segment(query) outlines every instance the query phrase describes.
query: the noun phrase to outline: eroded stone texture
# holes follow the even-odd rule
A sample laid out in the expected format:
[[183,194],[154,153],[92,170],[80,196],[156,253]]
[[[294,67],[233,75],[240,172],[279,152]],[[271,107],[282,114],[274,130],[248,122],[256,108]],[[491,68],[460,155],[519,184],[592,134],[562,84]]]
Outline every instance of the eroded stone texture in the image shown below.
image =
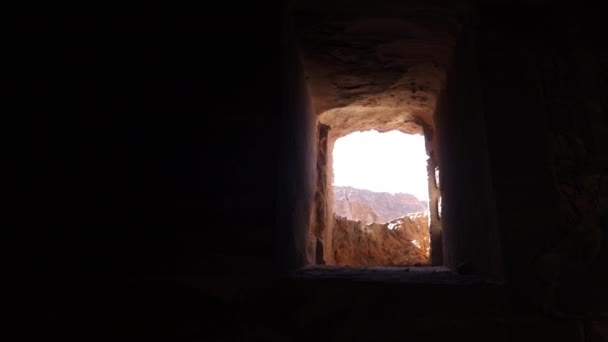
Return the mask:
[[[300,53],[311,95],[313,106],[320,122],[332,128],[332,135],[338,137],[356,131],[374,128],[381,132],[397,130],[407,133],[422,133],[424,124],[433,126],[432,116],[439,94],[444,86],[454,44],[460,27],[457,21],[457,10],[436,12],[430,7],[426,16],[395,16],[395,5],[384,13],[379,5],[378,13],[362,16],[357,13],[348,13],[348,9],[341,9],[342,14],[338,16],[324,15],[311,16],[303,15],[294,17]],[[402,9],[406,12],[411,9],[405,3]]]
[[360,221],[352,221],[339,217],[335,218],[333,233],[333,247],[335,264],[345,266],[403,265],[425,264],[429,262],[430,238],[429,240],[428,215],[424,212],[404,216],[384,224],[373,223],[367,226]]
[[[354,1],[339,5],[323,2],[296,1],[291,4],[294,31],[313,109],[320,127],[327,127],[327,136],[318,138],[327,151],[318,162],[318,174],[326,179],[318,183],[317,195],[315,200],[317,208],[311,229],[319,239],[323,239],[324,259],[330,264],[334,253],[328,241],[336,241],[332,234],[332,219],[325,214],[332,212],[333,194],[332,150],[334,142],[340,137],[356,131],[375,130],[382,132],[396,130],[410,134],[424,134],[426,138],[426,149],[434,167],[439,166],[434,153],[436,147],[434,114],[438,98],[445,87],[447,71],[450,67],[453,49],[461,27],[462,13],[469,11],[461,5],[446,2],[443,6],[413,4],[406,1],[400,3],[377,1],[372,12],[362,2]],[[365,213],[366,222],[377,221],[379,215],[363,205],[358,210]],[[439,222],[436,214],[431,217],[437,227]],[[436,211],[434,204],[430,212]]]

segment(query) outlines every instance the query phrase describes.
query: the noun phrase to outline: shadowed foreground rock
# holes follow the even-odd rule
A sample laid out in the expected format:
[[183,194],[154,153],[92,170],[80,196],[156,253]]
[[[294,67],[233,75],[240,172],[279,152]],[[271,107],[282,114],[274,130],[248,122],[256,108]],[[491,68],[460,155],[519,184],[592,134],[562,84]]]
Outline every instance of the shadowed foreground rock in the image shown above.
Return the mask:
[[396,265],[412,265],[418,263],[425,264],[429,262],[429,241],[428,216],[425,211],[404,216],[384,224],[373,223],[366,225],[360,221],[353,221],[340,217],[336,217],[333,236],[334,256],[336,265],[351,266]]

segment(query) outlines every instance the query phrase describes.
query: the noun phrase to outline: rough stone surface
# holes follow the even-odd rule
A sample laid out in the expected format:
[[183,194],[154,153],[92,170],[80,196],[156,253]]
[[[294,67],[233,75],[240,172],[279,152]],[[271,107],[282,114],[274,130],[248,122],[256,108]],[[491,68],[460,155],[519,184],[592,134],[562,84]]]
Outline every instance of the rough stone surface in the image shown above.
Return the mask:
[[425,264],[429,262],[430,241],[428,223],[428,217],[425,212],[421,212],[404,216],[384,224],[373,223],[366,225],[359,221],[350,221],[344,218],[336,217],[333,230],[333,255],[336,265],[348,266],[403,265]]
[[[433,5],[413,6],[404,2],[397,5],[380,1],[374,4],[374,12],[369,12],[369,5],[356,1],[341,5],[322,2],[295,1],[291,6],[294,35],[305,76],[309,96],[320,127],[326,128],[325,136],[319,135],[319,146],[323,145],[326,149],[318,162],[317,173],[325,179],[318,182],[311,228],[318,240],[323,240],[323,260],[332,265],[333,250],[328,242],[334,241],[330,213],[334,202],[332,184],[332,150],[335,140],[352,132],[372,129],[382,132],[396,130],[410,134],[424,134],[426,141],[426,150],[433,168],[439,166],[434,153],[436,147],[434,115],[440,94],[445,88],[447,73],[451,65],[453,49],[461,28],[459,16],[464,12],[468,12],[467,6],[449,4],[439,7]],[[390,220],[396,216],[381,214],[363,202],[352,207],[365,222]],[[438,215],[431,215],[431,226],[439,227]],[[431,204],[431,213],[436,212],[435,205]],[[431,197],[431,203],[436,203],[436,197]]]
[[396,219],[405,215],[427,210],[426,204],[418,199],[413,195],[405,193],[399,193],[393,194],[385,192],[375,192],[368,190],[344,186],[334,186],[334,196],[335,214],[353,221],[361,221],[367,224],[374,223],[384,223]]
[[407,17],[396,18],[386,14],[362,18],[354,14],[347,14],[339,18],[323,19],[314,21],[307,17],[296,18],[299,44],[314,107],[320,122],[331,127],[334,135],[341,136],[353,131],[374,127],[380,131],[399,130],[408,133],[422,133],[421,123],[433,126],[432,115],[439,95],[445,83],[446,70],[449,66],[452,50],[459,27],[453,21],[454,12],[444,11],[440,16],[411,18]]

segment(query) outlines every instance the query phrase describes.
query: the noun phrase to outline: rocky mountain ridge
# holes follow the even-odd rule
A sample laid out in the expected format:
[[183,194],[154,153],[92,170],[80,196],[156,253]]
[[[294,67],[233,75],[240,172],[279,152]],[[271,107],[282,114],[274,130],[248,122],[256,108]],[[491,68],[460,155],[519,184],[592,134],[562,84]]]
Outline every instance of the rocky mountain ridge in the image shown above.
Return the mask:
[[355,188],[348,186],[334,186],[334,206],[336,216],[345,218],[354,221],[361,221],[367,224],[374,223],[385,223],[398,218],[402,216],[427,210],[428,206],[428,202],[417,199],[414,195],[403,193],[399,193],[393,194],[385,192],[375,192],[368,190]]

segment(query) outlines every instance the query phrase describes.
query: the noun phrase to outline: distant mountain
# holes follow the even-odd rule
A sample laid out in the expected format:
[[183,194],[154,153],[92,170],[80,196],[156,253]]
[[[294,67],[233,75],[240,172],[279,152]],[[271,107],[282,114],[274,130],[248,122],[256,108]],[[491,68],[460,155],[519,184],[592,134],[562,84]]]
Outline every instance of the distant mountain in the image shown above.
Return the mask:
[[378,192],[350,187],[338,186],[334,186],[334,191],[335,211],[336,215],[355,221],[361,221],[367,224],[374,222],[379,223],[384,223],[408,214],[427,210],[427,201],[421,201],[411,194],[401,193],[394,194],[383,192]]

